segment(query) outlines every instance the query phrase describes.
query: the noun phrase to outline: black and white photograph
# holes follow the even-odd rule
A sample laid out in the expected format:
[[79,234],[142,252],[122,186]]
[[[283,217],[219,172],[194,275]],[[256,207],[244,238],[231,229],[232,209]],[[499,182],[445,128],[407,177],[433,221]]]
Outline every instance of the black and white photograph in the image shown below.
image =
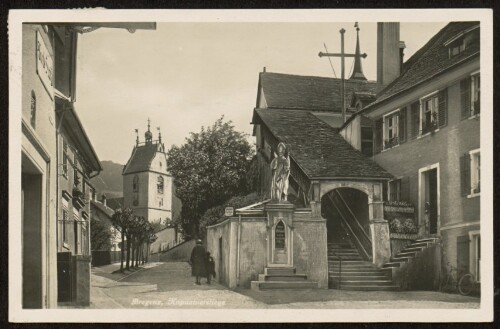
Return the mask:
[[487,9],[383,10],[133,10],[82,9],[76,10],[10,10],[9,23],[9,320],[13,322],[375,322],[462,322],[493,321],[493,12]]

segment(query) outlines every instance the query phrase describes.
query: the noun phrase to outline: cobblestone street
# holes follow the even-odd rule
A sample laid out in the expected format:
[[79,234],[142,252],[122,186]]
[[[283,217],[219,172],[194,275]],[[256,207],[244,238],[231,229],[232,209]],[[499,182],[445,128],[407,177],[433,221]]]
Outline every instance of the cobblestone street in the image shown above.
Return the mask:
[[425,291],[403,292],[370,292],[327,290],[320,289],[312,290],[279,290],[253,291],[249,289],[243,289],[231,290],[215,282],[209,285],[203,279],[201,285],[195,285],[190,270],[190,266],[184,262],[171,262],[167,263],[148,263],[134,272],[115,273],[120,264],[92,268],[91,308],[105,309],[116,308],[225,308],[247,308],[251,309],[260,308],[297,308],[320,309],[381,308],[441,308],[445,309],[456,308],[479,308],[479,298]]

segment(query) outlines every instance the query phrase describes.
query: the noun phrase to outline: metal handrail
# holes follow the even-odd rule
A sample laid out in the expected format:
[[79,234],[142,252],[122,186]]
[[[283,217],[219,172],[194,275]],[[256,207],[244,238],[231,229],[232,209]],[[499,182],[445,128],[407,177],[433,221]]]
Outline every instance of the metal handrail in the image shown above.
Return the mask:
[[366,239],[370,240],[370,238],[369,236],[359,222],[358,218],[355,215],[347,204],[345,200],[339,192],[340,191],[335,191],[340,198],[342,202],[352,216],[355,220],[354,222],[356,223],[361,232],[366,238]]
[[[366,259],[370,259],[370,254],[358,237],[354,232],[353,228],[351,226],[348,221],[335,203],[331,196],[330,197],[333,205],[336,209],[343,221],[348,231],[350,231],[355,239],[356,245],[358,245],[361,250],[366,258]],[[371,243],[369,239],[368,240],[369,245],[371,248]],[[362,231],[364,233],[365,233],[363,229]]]
[[339,256],[334,253],[336,252],[333,252],[333,256],[339,259],[339,276],[338,285],[338,289],[341,290],[342,271],[342,257]]

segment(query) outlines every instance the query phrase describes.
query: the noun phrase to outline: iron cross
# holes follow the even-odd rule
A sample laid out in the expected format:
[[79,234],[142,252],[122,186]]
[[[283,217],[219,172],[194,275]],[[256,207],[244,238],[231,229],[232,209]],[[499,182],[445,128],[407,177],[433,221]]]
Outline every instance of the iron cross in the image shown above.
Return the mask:
[[[348,54],[344,52],[344,35],[346,31],[343,27],[340,31],[341,37],[341,53],[329,53],[319,52],[319,57],[341,57],[341,95],[342,117],[344,123],[346,120],[346,116],[345,91],[345,57],[355,57],[357,54]],[[366,59],[367,55],[365,52],[359,56]],[[359,32],[358,22],[356,22],[355,26]]]

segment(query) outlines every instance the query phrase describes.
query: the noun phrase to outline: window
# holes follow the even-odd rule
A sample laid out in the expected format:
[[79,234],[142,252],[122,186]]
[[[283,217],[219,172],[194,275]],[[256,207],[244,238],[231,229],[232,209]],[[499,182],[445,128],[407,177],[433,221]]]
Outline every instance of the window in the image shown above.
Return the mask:
[[164,190],[164,178],[161,176],[159,176],[157,180],[157,190],[159,194],[163,194]]
[[133,179],[133,192],[138,192],[139,188],[139,179],[138,175],[135,175]]
[[481,276],[480,270],[481,256],[481,244],[480,231],[469,231],[470,243],[469,249],[470,257],[469,255],[470,263],[469,269],[471,273],[475,276],[476,281],[480,282]]
[[437,121],[438,103],[438,99],[437,94],[433,96],[428,98],[422,101],[421,126],[422,135],[423,134],[433,131],[437,128]]
[[472,95],[471,104],[471,115],[475,115],[480,113],[480,74],[478,73],[471,76],[471,91]]
[[67,142],[63,137],[63,157],[62,172],[63,176],[67,178],[68,168],[68,147]]
[[361,127],[361,152],[366,155],[368,156],[372,156],[373,154],[373,135],[372,128],[370,127]]
[[470,153],[471,169],[471,189],[470,194],[472,195],[480,193],[480,152],[478,151],[474,151]]
[[451,58],[458,55],[464,51],[465,49],[465,44],[464,39],[465,38],[461,37],[449,44],[449,58]]
[[405,141],[406,131],[406,108],[402,108],[392,112],[384,116],[383,121],[384,129],[383,127],[383,132],[384,150],[395,146]]
[[74,186],[76,187],[80,184],[80,180],[78,172],[78,160],[76,154],[74,156],[73,172],[74,178]]
[[480,113],[480,73],[475,73],[460,82],[461,92],[462,119],[465,119]]
[[396,180],[389,181],[388,187],[388,191],[389,201],[401,201],[401,179],[394,179]]
[[31,102],[30,119],[30,123],[33,128],[36,129],[36,96],[34,91],[32,91],[31,94]]
[[[434,131],[438,128],[443,127],[447,124],[447,89],[443,89],[443,90],[435,92],[420,99],[420,103],[419,124],[420,135],[424,135]],[[415,120],[415,110],[412,104],[412,120]],[[413,121],[412,124],[416,124]]]
[[480,153],[479,149],[468,152],[462,156],[460,162],[461,178],[462,192],[462,196],[473,197],[480,195]]

